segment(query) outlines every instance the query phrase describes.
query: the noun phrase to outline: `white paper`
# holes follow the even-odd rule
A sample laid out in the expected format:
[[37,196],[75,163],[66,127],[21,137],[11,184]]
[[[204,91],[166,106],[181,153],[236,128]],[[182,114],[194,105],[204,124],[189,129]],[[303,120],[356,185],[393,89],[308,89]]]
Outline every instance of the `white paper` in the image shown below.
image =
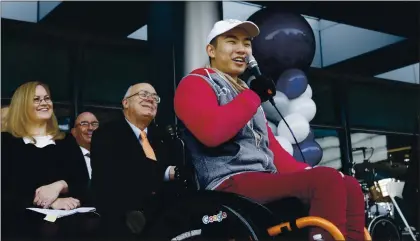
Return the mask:
[[71,210],[57,210],[51,209],[33,208],[26,208],[29,210],[44,214],[47,216],[54,216],[58,218],[59,218],[72,215],[78,213],[82,213],[93,212],[97,210],[93,207],[81,207]]

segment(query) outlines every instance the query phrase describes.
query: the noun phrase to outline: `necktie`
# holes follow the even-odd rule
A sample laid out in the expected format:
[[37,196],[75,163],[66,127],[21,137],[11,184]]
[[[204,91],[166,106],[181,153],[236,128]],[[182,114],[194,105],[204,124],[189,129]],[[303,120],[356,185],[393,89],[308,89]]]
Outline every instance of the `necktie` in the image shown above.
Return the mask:
[[90,158],[90,153],[86,153],[85,156]]
[[142,146],[145,154],[148,158],[156,161],[156,157],[152,147],[151,146],[148,140],[145,132],[141,130],[140,135],[142,142]]

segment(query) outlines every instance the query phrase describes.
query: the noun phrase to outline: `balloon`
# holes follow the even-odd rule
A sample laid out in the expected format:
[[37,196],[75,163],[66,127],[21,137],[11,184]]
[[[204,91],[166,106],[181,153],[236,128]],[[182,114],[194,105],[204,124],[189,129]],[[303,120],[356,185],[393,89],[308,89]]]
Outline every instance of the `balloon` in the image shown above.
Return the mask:
[[315,141],[305,141],[303,142],[298,144],[303,154],[304,158],[303,159],[302,156],[299,150],[297,145],[293,145],[293,155],[295,159],[301,162],[304,162],[304,159],[308,165],[312,166],[312,167],[316,165],[321,161],[323,153],[322,149],[319,144]]
[[261,72],[269,76],[274,80],[278,78],[282,72],[288,69],[295,68],[305,70],[311,65],[315,54],[315,38],[314,33],[311,27],[304,17],[299,14],[279,12],[277,9],[264,8],[253,14],[249,19],[259,26],[260,34],[253,39],[253,54],[259,64]]
[[316,113],[316,107],[315,103],[312,99],[305,97],[299,97],[299,98],[291,100],[290,102],[289,109],[289,113],[298,113],[305,117],[308,122],[310,122],[314,117]]
[[303,97],[312,98],[312,89],[310,85],[308,84],[306,89],[305,92],[299,97]]
[[[289,99],[282,93],[276,90],[276,94],[273,98],[277,108],[278,108],[283,117],[287,115],[288,114],[289,104]],[[262,104],[262,106],[266,115],[266,118],[271,121],[277,123],[282,119],[271,103],[267,101]]]
[[289,154],[293,156],[294,150],[292,145],[286,138],[279,136],[275,136],[276,139],[285,151],[289,153]]
[[298,97],[304,93],[307,88],[308,82],[307,78],[304,72],[298,69],[289,69],[282,73],[279,79],[277,80],[276,89],[284,93],[289,99],[293,99]]
[[[308,122],[305,117],[300,114],[296,113],[292,113],[285,117],[285,119],[287,123],[291,129],[298,143],[302,142],[309,135],[310,127]],[[277,131],[277,135],[280,136],[285,137],[290,143],[295,144],[297,144],[296,143],[289,129],[286,125],[284,121],[285,120],[281,120],[278,126]]]
[[303,142],[311,140],[309,141],[313,141],[315,139],[314,132],[312,128],[311,127],[308,135]]
[[268,124],[271,129],[271,130],[273,133],[274,134],[278,133],[277,132],[277,125],[269,121],[268,120]]

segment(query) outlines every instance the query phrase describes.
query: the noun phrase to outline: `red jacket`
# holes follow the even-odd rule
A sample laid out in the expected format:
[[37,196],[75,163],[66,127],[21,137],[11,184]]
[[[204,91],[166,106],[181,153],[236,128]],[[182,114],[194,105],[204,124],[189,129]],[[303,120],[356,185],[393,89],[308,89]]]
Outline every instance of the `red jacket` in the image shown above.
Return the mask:
[[[218,104],[217,97],[212,88],[205,80],[198,76],[190,75],[179,84],[175,94],[174,104],[175,112],[178,117],[186,126],[193,135],[203,144],[210,147],[218,146],[234,137],[247,123],[253,117],[261,103],[259,96],[251,90],[247,89],[243,91],[232,101],[228,104],[221,106]],[[269,147],[274,155],[274,163],[279,173],[288,173],[298,171],[308,167],[308,165],[297,161],[287,152],[280,146],[267,124],[269,136]],[[192,74],[207,75],[204,68],[193,70]],[[214,73],[212,69],[207,69],[210,73]]]

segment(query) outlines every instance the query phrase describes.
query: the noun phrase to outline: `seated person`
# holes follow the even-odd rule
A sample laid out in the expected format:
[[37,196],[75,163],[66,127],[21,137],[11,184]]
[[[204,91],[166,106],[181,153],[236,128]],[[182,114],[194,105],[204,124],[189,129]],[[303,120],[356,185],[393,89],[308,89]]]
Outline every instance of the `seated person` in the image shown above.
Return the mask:
[[88,176],[80,150],[72,137],[67,136],[59,130],[57,120],[53,112],[53,104],[48,86],[39,82],[35,81],[23,84],[14,93],[6,119],[7,125],[6,132],[2,132],[2,150],[1,154],[2,166],[2,234],[7,236],[26,235],[32,236],[37,235],[40,228],[46,221],[42,221],[44,216],[25,209],[31,207],[71,210],[83,205],[85,195],[88,182]]
[[[261,104],[269,99],[268,89],[275,93],[275,84],[266,77],[258,77],[250,83],[250,89],[238,76],[244,72],[247,66],[245,57],[252,54],[252,38],[259,34],[259,29],[254,23],[235,20],[218,21],[208,35],[206,50],[210,60],[210,67],[195,69],[181,81],[175,93],[174,105],[176,114],[186,127],[185,140],[191,154],[200,185],[206,189],[237,193],[263,203],[294,196],[310,204],[309,215],[322,217],[334,223],[348,240],[363,240],[364,222],[364,198],[359,184],[356,179],[341,174],[335,169],[324,167],[310,168],[307,164],[298,162],[281,147],[268,126]],[[312,241],[315,234],[321,234],[325,240],[332,240],[331,236],[323,230],[314,227],[309,234]]]
[[175,166],[168,166],[166,161],[171,153],[165,153],[165,148],[162,144],[156,129],[150,125],[156,115],[160,98],[153,87],[145,82],[130,86],[122,101],[123,111],[120,119],[104,124],[93,133],[91,148],[92,180],[91,185],[94,203],[101,216],[101,221],[105,234],[119,237],[131,234],[126,225],[127,214],[137,211],[142,212],[147,219],[153,215],[152,203],[158,205],[151,197],[158,192],[165,180],[173,180],[175,176]]
[[86,163],[86,167],[89,175],[89,179],[91,179],[91,174],[92,170],[90,160],[90,149],[92,136],[93,132],[99,127],[99,122],[94,114],[90,112],[84,112],[79,114],[75,121],[74,126],[71,130],[71,133],[79,146]]
[[6,127],[4,126],[6,125],[5,120],[6,116],[8,112],[9,108],[8,106],[3,106],[1,109],[1,131],[5,130]]

